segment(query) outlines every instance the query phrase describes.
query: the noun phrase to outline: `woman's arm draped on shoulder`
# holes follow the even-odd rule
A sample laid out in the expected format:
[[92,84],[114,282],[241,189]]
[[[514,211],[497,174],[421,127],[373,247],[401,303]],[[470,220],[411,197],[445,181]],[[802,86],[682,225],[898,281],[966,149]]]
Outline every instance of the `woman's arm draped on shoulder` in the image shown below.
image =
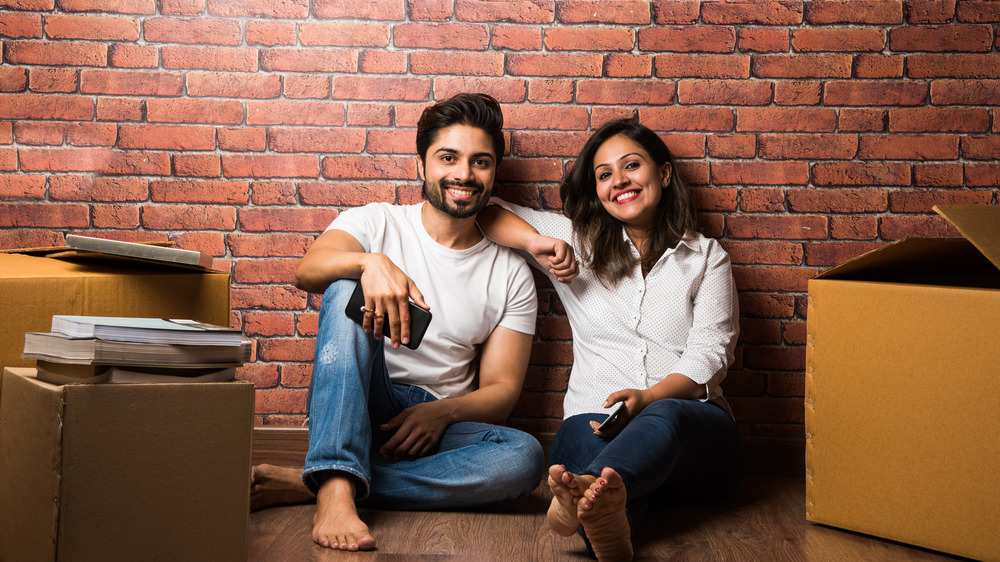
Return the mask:
[[508,247],[525,251],[531,254],[539,265],[547,269],[560,282],[567,283],[576,277],[579,272],[573,249],[568,242],[539,234],[535,228],[515,214],[495,204],[491,204],[478,213],[477,221],[484,233],[497,244]]

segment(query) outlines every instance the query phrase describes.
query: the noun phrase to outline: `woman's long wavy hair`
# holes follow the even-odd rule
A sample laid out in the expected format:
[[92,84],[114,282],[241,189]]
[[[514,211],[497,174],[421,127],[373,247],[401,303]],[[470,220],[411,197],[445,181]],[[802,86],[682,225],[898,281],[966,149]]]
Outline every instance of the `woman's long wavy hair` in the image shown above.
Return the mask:
[[[613,284],[628,276],[639,266],[649,270],[666,250],[674,247],[687,231],[696,231],[696,218],[688,187],[678,174],[674,160],[668,148],[658,135],[633,119],[622,119],[607,123],[595,132],[585,144],[560,188],[563,214],[572,220],[574,233],[579,243],[583,263],[592,268],[602,282]],[[670,178],[663,190],[657,210],[657,221],[645,254],[638,259],[633,255],[623,235],[623,223],[608,213],[597,196],[594,163],[595,154],[604,141],[621,134],[634,141],[646,151],[658,168],[670,162]]]

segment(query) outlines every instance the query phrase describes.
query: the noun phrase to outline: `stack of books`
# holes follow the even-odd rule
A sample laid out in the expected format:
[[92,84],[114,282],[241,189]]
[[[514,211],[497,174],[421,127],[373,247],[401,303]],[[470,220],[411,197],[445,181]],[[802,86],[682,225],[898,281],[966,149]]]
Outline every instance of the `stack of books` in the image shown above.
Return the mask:
[[236,368],[250,360],[251,342],[244,339],[240,330],[191,320],[149,318],[53,315],[50,332],[26,332],[22,358],[37,360],[37,378],[54,384],[126,382],[217,382],[235,378]]

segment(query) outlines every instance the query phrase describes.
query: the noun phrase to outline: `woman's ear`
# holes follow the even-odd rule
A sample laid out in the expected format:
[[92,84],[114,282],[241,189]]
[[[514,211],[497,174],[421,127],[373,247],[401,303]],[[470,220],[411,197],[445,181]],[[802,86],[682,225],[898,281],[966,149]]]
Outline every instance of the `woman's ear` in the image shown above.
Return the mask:
[[672,167],[669,161],[665,162],[661,168],[661,172],[663,176],[663,182],[662,182],[664,186],[670,183],[672,171]]

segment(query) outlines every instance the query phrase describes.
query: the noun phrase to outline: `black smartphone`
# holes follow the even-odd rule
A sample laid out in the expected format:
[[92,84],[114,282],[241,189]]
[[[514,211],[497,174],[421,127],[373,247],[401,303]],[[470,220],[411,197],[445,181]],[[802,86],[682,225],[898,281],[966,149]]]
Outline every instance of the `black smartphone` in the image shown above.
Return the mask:
[[624,402],[620,402],[617,406],[600,425],[597,430],[602,432],[610,428],[617,421],[625,406]]
[[[416,349],[420,344],[430,322],[432,317],[430,312],[416,305],[412,302],[409,302],[410,324],[410,340],[405,346],[411,349]],[[345,310],[346,315],[360,325],[363,325],[364,312],[362,309],[365,305],[365,301],[362,287],[359,281],[352,294]],[[389,337],[386,333],[384,337]]]

